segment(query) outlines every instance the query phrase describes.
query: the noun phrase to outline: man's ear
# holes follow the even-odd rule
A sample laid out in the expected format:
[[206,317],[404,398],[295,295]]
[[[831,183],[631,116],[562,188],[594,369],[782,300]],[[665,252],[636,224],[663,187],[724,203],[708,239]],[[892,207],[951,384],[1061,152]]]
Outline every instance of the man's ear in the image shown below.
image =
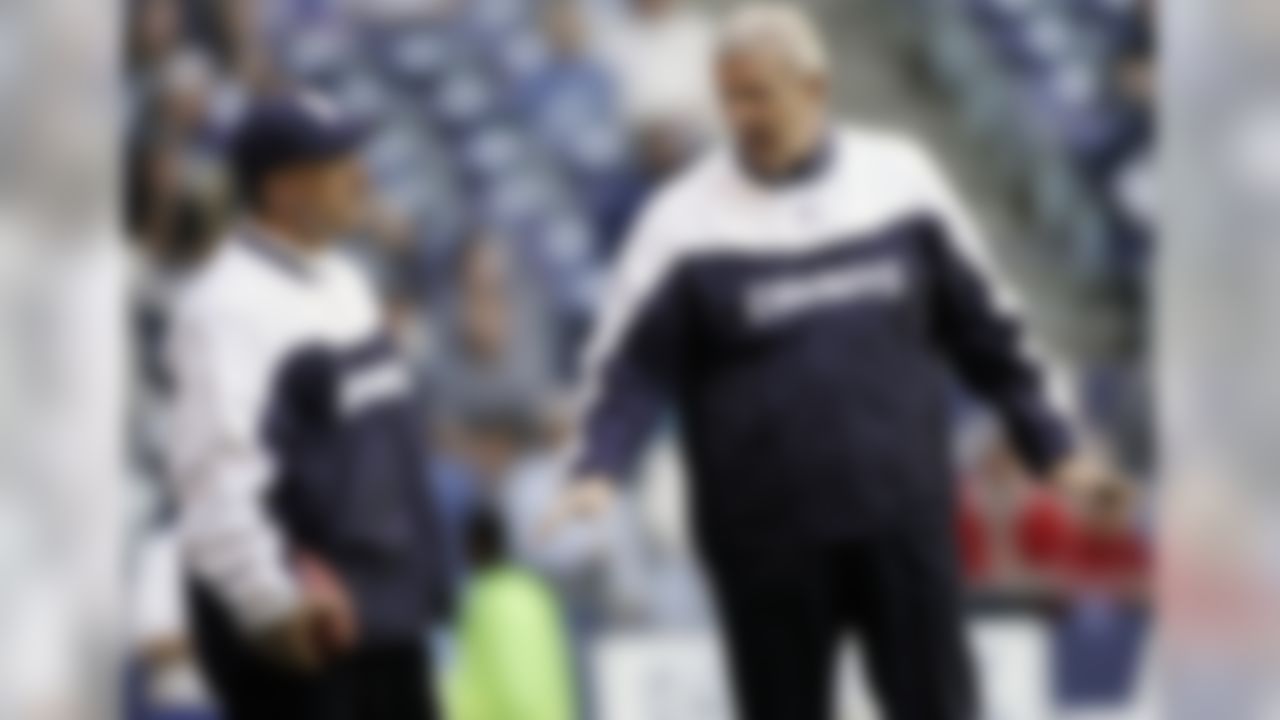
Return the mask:
[[279,212],[285,198],[281,196],[286,194],[288,188],[282,188],[283,183],[280,172],[269,175],[261,179],[257,191],[257,210],[266,215],[272,215]]
[[828,77],[824,74],[819,74],[815,73],[809,77],[808,83],[812,94],[814,98],[825,104],[830,101],[830,82]]
[[299,195],[305,187],[306,179],[301,169],[285,169],[275,173],[267,179],[262,188],[263,208],[268,211],[274,213],[293,214],[300,200]]

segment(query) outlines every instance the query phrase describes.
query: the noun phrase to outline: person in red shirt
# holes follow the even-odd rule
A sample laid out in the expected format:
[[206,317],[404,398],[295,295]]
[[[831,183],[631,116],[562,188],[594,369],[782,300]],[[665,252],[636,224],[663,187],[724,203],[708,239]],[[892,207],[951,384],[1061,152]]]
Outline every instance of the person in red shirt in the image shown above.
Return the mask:
[[1039,485],[1021,468],[1006,441],[997,437],[986,445],[962,484],[957,515],[957,531],[965,575],[972,588],[1073,595],[1102,592],[1136,600],[1143,595],[1150,573],[1149,545],[1135,523],[1133,487],[1123,483],[1101,484],[1076,507]]
[[962,486],[959,498],[958,527],[963,566],[971,588],[1032,591],[1046,588],[1054,573],[1055,565],[1070,532],[1070,514],[1059,496],[1035,483],[1017,460],[1007,442],[1000,437],[987,444]]
[[1059,588],[1069,598],[1083,596],[1104,596],[1110,599],[1139,604],[1147,597],[1151,566],[1149,543],[1137,526],[1134,507],[1135,499],[1132,487],[1124,485],[1105,485],[1096,489],[1085,501],[1073,530],[1066,534],[1057,563]]
[[1150,608],[1148,603],[1151,562],[1148,542],[1137,520],[1134,488],[1127,486],[1099,486],[1073,509],[1072,529],[1065,537],[1056,560],[1053,586],[1054,612],[1052,627],[1053,683],[1058,704],[1065,708],[1103,707],[1131,696],[1141,668],[1149,634]]

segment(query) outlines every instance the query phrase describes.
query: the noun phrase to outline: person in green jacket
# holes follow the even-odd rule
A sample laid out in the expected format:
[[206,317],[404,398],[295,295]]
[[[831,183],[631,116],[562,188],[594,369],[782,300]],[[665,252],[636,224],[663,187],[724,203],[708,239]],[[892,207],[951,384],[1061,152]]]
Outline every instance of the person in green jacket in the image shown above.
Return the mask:
[[554,594],[538,576],[512,562],[507,556],[505,539],[500,523],[492,513],[480,512],[469,523],[467,540],[472,572],[460,606],[457,659],[445,685],[449,720],[577,720],[575,672],[562,614]]

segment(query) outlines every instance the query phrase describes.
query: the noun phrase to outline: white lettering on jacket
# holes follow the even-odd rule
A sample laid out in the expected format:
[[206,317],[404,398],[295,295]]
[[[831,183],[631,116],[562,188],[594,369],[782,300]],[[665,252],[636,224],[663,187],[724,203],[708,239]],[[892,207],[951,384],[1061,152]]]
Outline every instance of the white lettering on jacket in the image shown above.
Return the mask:
[[393,359],[389,359],[360,370],[343,378],[341,390],[341,408],[344,415],[350,416],[381,402],[403,396],[408,393],[411,385],[408,372],[403,363]]
[[887,260],[868,263],[864,262],[832,269],[823,269],[760,282],[749,288],[746,299],[747,317],[752,325],[758,327],[770,326],[808,312],[838,304],[874,299],[883,300],[899,297],[906,288],[906,277],[900,264]]

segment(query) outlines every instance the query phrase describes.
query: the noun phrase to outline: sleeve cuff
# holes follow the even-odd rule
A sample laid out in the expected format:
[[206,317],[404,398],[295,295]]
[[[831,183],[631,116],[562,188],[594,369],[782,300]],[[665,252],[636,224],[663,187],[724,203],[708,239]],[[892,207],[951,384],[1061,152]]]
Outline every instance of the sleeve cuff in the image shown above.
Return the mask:
[[239,588],[229,598],[232,610],[242,630],[249,634],[257,634],[267,629],[297,611],[302,606],[302,593],[289,576],[283,572],[269,583]]

